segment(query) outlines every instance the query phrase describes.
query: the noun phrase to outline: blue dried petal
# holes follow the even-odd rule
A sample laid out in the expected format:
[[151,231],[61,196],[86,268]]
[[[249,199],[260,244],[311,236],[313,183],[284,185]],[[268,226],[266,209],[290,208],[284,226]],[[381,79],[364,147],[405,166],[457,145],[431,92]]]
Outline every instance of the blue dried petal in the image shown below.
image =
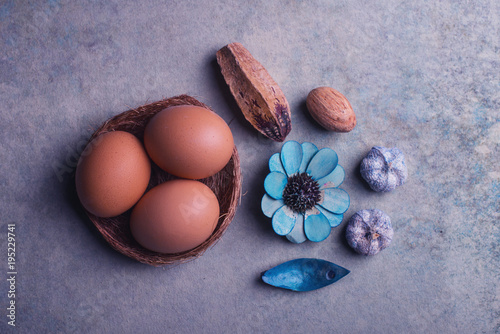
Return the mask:
[[350,203],[350,199],[348,194],[345,190],[338,188],[327,188],[322,191],[322,199],[319,203],[320,206],[329,211],[336,214],[342,214],[348,210]]
[[362,161],[360,168],[360,171],[362,176],[373,190],[379,192],[386,192],[394,190],[398,186],[402,185],[406,182],[408,175],[408,171],[405,163],[404,154],[397,148],[393,148],[389,149],[384,147],[374,146]]
[[267,175],[264,181],[264,187],[267,194],[273,198],[278,200],[283,198],[283,191],[285,188],[287,183],[287,179],[286,175],[278,172],[272,172]]
[[284,168],[288,176],[290,176],[298,172],[302,161],[302,146],[298,142],[294,141],[288,141],[283,144],[281,151],[281,161]]
[[274,231],[279,235],[286,235],[290,233],[293,229],[295,225],[297,219],[299,215],[291,210],[287,206],[283,206],[276,211],[272,218],[272,226]]
[[327,218],[329,222],[331,227],[337,227],[342,222],[344,215],[342,214],[336,214],[329,211],[319,205],[315,207]]
[[329,235],[331,231],[331,226],[326,216],[319,211],[316,212],[318,213],[313,215],[309,215],[305,218],[304,225],[304,231],[307,238],[311,241],[315,242],[319,242],[325,240]]
[[282,172],[280,173],[286,174],[286,173],[281,162],[280,155],[280,153],[274,153],[269,160],[269,168],[271,172]]
[[272,218],[272,217],[276,211],[284,205],[284,204],[283,200],[278,200],[274,199],[268,195],[266,194],[262,197],[261,204],[261,208],[263,212],[267,217]]
[[328,188],[338,187],[341,185],[345,178],[345,171],[343,167],[339,165],[337,165],[337,166],[331,173],[317,181],[319,185],[321,190]]
[[309,291],[321,288],[329,285],[339,280],[351,272],[347,269],[325,260],[309,258],[302,258],[286,262],[266,271],[261,274],[261,279],[268,284],[277,287],[297,291]]
[[306,172],[307,167],[309,164],[314,155],[318,152],[318,150],[317,146],[309,142],[305,142],[301,144],[303,153],[303,156],[301,164],[299,168],[299,172],[301,173]]
[[298,215],[298,216],[294,227],[290,233],[286,235],[286,238],[290,241],[297,244],[303,242],[307,240],[307,238],[304,231],[304,216],[305,215],[302,214]]
[[312,176],[316,180],[321,179],[329,174],[337,167],[338,163],[338,157],[337,153],[333,150],[329,148],[323,148],[316,153],[311,160],[307,168],[307,173]]

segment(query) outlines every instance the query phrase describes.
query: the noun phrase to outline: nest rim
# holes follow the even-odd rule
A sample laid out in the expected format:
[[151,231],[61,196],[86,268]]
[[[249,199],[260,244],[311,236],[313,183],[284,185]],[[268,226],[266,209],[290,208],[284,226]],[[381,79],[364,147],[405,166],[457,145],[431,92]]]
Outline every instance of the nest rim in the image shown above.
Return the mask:
[[[132,236],[129,225],[129,220],[133,207],[121,215],[107,218],[99,217],[94,215],[81,206],[90,220],[104,238],[115,250],[128,257],[143,263],[154,266],[161,266],[179,264],[193,260],[199,257],[218,242],[230,224],[234,217],[241,198],[241,173],[239,155],[235,144],[230,160],[226,166],[219,172],[209,177],[197,180],[208,186],[215,194],[219,202],[220,214],[216,227],[210,237],[201,244],[190,250],[178,253],[160,253],[148,250],[139,244]],[[125,131],[134,135],[143,143],[144,129],[150,119],[159,112],[169,107],[183,105],[190,105],[202,107],[214,112],[211,108],[193,97],[183,94],[144,105],[137,108],[128,110],[106,120],[91,136],[88,143],[102,134],[113,131]],[[167,181],[180,178],[163,171],[150,158],[151,166],[151,177],[145,193],[155,186]]]

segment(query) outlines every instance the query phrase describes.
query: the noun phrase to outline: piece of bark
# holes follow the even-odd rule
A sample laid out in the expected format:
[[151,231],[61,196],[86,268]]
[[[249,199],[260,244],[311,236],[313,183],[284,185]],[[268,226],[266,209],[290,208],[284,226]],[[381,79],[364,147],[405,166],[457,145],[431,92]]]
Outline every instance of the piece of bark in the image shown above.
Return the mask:
[[239,43],[231,43],[219,50],[216,55],[218,63],[224,78],[229,87],[232,94],[245,117],[256,129],[269,138],[282,143],[291,130],[291,124],[290,109],[287,101],[283,93],[277,84],[262,65]]

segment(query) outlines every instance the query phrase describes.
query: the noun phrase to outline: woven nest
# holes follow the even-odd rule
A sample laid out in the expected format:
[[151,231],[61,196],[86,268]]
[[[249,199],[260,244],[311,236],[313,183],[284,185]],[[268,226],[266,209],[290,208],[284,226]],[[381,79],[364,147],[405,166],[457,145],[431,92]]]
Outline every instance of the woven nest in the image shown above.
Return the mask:
[[[234,147],[232,157],[226,166],[218,173],[210,177],[199,180],[210,188],[214,192],[218,199],[220,207],[220,215],[217,226],[211,236],[202,244],[191,250],[179,253],[171,254],[158,253],[146,249],[136,242],[131,233],[129,226],[130,210],[116,217],[106,218],[97,217],[84,209],[92,222],[110,245],[121,253],[140,262],[155,266],[169,265],[183,263],[196,258],[200,256],[220,239],[232,220],[241,196],[241,176],[239,156],[236,147]],[[191,105],[210,108],[189,95],[180,95],[126,111],[108,120],[94,132],[89,141],[104,133],[112,131],[125,131],[133,134],[142,141],[145,127],[149,120],[157,113],[168,107],[180,105]],[[150,181],[146,191],[157,185],[166,181],[178,178],[162,170],[151,161],[152,168]]]

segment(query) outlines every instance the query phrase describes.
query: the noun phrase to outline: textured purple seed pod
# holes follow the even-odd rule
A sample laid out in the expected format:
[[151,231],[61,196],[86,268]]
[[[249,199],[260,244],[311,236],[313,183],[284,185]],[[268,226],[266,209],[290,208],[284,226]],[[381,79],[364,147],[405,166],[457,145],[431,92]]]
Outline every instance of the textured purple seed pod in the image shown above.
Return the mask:
[[387,192],[392,190],[406,182],[408,175],[407,167],[406,167],[404,155],[398,148],[389,148],[374,146],[362,161],[360,168],[361,175],[373,190],[379,192]]
[[390,219],[390,217],[382,211],[377,209],[370,209],[368,210],[362,210],[355,213],[348,222],[346,233],[346,238],[350,246],[357,252],[364,255],[374,255],[390,245],[394,233]]

